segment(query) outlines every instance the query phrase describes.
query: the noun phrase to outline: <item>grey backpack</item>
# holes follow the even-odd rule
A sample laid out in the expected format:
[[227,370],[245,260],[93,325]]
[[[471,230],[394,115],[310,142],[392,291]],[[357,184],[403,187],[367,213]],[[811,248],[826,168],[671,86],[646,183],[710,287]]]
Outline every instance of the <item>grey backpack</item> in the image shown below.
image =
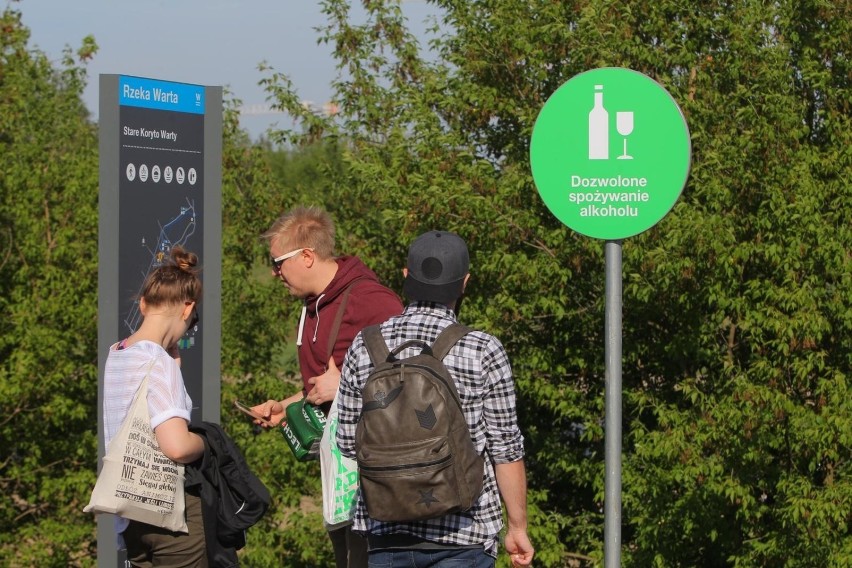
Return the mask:
[[[355,446],[362,493],[369,517],[379,521],[396,522],[424,520],[470,509],[481,493],[484,473],[484,459],[475,449],[464,415],[455,383],[442,361],[454,344],[472,329],[453,323],[441,333],[432,346],[422,341],[407,341],[390,352],[377,325],[363,329],[364,341],[374,366],[362,390],[363,407],[356,429]],[[397,357],[404,349],[420,345],[419,355],[402,359]]]

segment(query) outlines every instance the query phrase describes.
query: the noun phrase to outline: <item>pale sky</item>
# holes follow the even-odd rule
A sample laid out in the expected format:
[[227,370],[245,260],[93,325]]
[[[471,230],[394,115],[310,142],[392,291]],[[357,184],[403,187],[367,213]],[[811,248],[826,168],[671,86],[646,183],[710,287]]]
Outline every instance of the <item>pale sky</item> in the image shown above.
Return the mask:
[[[331,97],[330,84],[336,74],[330,46],[317,44],[318,33],[313,29],[325,23],[317,0],[22,0],[18,2],[0,0],[3,4],[21,12],[24,24],[31,30],[30,47],[36,47],[58,62],[65,45],[77,49],[86,35],[93,35],[100,50],[87,66],[89,82],[83,97],[93,116],[97,118],[99,74],[132,75],[170,81],[225,87],[249,109],[265,105],[265,93],[257,83],[266,76],[256,69],[262,61],[290,77],[302,99],[320,106]],[[437,9],[423,1],[409,0],[401,4],[413,31],[423,39],[427,16],[437,14]],[[274,122],[289,126],[287,115],[246,115],[241,118],[241,124],[255,138]]]

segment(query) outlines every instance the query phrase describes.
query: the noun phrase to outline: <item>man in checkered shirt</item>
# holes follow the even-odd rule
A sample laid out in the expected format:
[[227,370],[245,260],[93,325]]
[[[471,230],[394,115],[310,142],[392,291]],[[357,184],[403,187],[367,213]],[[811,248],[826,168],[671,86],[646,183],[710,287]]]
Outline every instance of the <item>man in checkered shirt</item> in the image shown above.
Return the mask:
[[[494,567],[499,536],[502,527],[501,494],[506,507],[508,524],[504,545],[514,566],[530,566],[534,551],[527,534],[526,489],[523,441],[517,422],[513,376],[507,354],[498,339],[484,332],[473,331],[457,342],[443,361],[455,381],[471,436],[477,451],[485,457],[483,490],[474,506],[470,510],[424,521],[387,523],[370,519],[360,493],[352,529],[368,536],[370,565],[392,568],[451,565],[458,566],[460,561],[477,568]],[[382,335],[391,350],[406,341],[419,340],[431,344],[443,329],[457,321],[456,315],[469,274],[469,256],[466,244],[459,236],[448,232],[430,231],[417,238],[410,247],[405,275],[404,291],[410,302],[402,315],[394,317],[381,324]],[[361,392],[372,366],[362,335],[358,334],[344,359],[338,396],[339,422],[336,441],[343,456],[355,459],[355,432],[362,405]],[[402,350],[400,358],[416,355],[418,347]]]

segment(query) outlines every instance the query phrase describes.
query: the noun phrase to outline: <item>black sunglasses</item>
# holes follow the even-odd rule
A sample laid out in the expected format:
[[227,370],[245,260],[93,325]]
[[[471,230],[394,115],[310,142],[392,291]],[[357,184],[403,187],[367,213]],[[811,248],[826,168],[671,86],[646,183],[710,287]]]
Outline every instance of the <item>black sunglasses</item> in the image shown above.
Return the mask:
[[[188,329],[190,329],[194,327],[198,324],[200,319],[198,311],[197,304],[193,309],[193,310]],[[186,306],[191,304],[194,302],[185,302]]]
[[287,260],[297,255],[305,250],[313,251],[315,249],[308,247],[302,247],[304,248],[299,248],[284,254],[276,258],[271,256],[270,260],[275,274],[279,274],[282,264]]
[[280,272],[281,266],[285,261],[286,259],[281,260],[277,260],[274,258],[270,257],[270,260],[272,268],[275,274],[279,274]]

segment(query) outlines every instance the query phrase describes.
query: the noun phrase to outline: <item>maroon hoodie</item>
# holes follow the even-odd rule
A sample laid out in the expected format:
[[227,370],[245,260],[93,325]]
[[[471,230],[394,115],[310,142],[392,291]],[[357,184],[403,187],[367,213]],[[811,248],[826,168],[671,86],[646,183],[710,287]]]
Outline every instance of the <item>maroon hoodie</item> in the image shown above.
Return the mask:
[[312,388],[307,379],[323,374],[327,370],[329,355],[329,338],[345,289],[352,284],[339,330],[333,349],[334,362],[340,368],[346,353],[358,332],[367,326],[383,322],[391,317],[402,313],[403,307],[398,295],[378,282],[377,276],[357,257],[346,256],[337,258],[338,269],[333,279],[321,294],[306,298],[299,327],[297,344],[299,364],[305,392]]

